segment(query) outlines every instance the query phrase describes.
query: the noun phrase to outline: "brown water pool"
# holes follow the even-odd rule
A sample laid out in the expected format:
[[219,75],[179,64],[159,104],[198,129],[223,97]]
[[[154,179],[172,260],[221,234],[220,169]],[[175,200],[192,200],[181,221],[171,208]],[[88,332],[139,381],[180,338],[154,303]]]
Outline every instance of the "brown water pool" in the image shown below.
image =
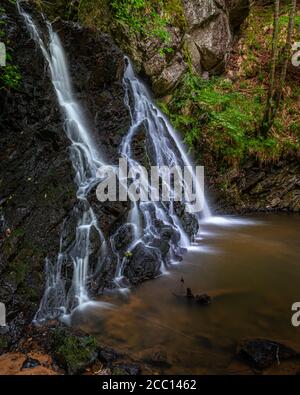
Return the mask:
[[[158,346],[165,347],[172,366],[163,372],[180,374],[219,373],[227,370],[233,360],[237,343],[241,338],[254,336],[288,340],[296,345],[300,346],[300,327],[296,328],[291,325],[291,307],[294,302],[300,301],[300,215],[272,214],[239,218],[228,217],[202,224],[201,241],[185,255],[182,263],[172,266],[168,274],[143,284],[128,295],[113,295],[105,298],[117,307],[113,309],[104,309],[91,307],[76,315],[75,321],[106,344],[130,352],[135,352]],[[213,303],[208,306],[199,306],[189,303],[184,299],[173,296],[184,291],[183,287],[190,287],[194,293],[207,293],[213,296]],[[180,280],[182,276],[184,280],[184,286]]]

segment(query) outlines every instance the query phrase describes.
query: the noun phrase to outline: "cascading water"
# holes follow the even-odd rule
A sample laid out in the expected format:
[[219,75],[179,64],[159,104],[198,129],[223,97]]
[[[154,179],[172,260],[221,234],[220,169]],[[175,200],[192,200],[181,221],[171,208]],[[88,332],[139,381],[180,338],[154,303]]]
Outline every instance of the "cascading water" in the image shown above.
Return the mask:
[[[163,168],[171,169],[176,166],[180,168],[186,167],[193,168],[187,154],[174,129],[163,114],[153,102],[144,84],[136,76],[130,61],[127,57],[127,66],[124,75],[123,83],[125,88],[125,102],[129,109],[131,116],[132,124],[122,143],[120,151],[121,156],[127,160],[129,169],[138,169],[141,164],[133,156],[133,139],[142,126],[145,131],[145,139],[149,141],[151,153],[147,152],[158,171],[157,175],[159,179],[163,180]],[[133,250],[136,245],[141,242],[149,248],[153,248],[154,241],[160,237],[161,222],[179,235],[179,243],[170,245],[169,262],[174,263],[180,248],[187,248],[191,245],[189,238],[185,231],[181,221],[174,208],[175,201],[174,192],[168,184],[168,194],[171,198],[167,204],[162,201],[133,202],[131,211],[128,220],[135,227],[134,238],[128,250]],[[142,178],[140,183],[149,195],[159,195],[159,191],[153,191],[153,187],[143,173],[136,174],[132,170],[131,175],[133,179]],[[115,279],[117,285],[122,287],[123,273],[127,258],[118,256],[118,263]],[[207,203],[204,198],[201,217],[209,217],[211,214]],[[161,272],[165,272],[164,261],[158,248],[158,253],[162,262]],[[197,185],[198,191],[201,185]],[[198,222],[201,216],[197,216]],[[182,178],[180,182],[184,184]],[[156,225],[159,220],[159,226]]]
[[[59,316],[67,317],[77,307],[89,302],[89,286],[94,273],[90,264],[91,231],[95,232],[102,246],[98,254],[97,271],[101,270],[101,264],[111,250],[117,256],[117,262],[114,283],[119,290],[127,289],[129,283],[125,281],[125,270],[128,260],[115,246],[116,233],[110,237],[109,249],[94,212],[87,198],[90,191],[100,181],[97,169],[106,165],[87,125],[81,107],[75,99],[73,92],[64,51],[58,35],[53,31],[51,24],[45,21],[47,29],[47,39],[29,13],[24,10],[19,1],[18,8],[32,37],[40,48],[48,66],[53,87],[64,118],[65,131],[71,143],[70,148],[72,162],[75,172],[75,179],[77,186],[77,201],[72,214],[77,221],[76,232],[73,243],[65,243],[66,223],[62,230],[59,253],[55,262],[46,259],[46,288],[36,316],[36,322]],[[132,179],[139,178],[134,169],[141,163],[133,155],[133,140],[140,127],[144,128],[146,138],[151,151],[151,161],[157,168],[178,166],[182,167],[187,166],[191,167],[191,163],[175,131],[160,110],[156,107],[142,82],[136,77],[129,59],[124,75],[125,103],[130,111],[132,124],[120,147],[120,156],[127,160]],[[157,201],[141,202],[133,201],[128,217],[128,223],[133,229],[132,239],[127,249],[130,254],[138,244],[155,252],[157,258],[161,263],[161,272],[166,272],[168,263],[174,263],[185,249],[189,247],[190,242],[181,217],[177,214],[175,198],[171,198],[169,202]],[[167,256],[163,256],[158,243],[166,229],[173,234],[169,241],[169,250]],[[153,191],[153,186],[144,178],[143,183],[146,189],[159,195],[159,191]],[[210,217],[210,212],[205,200],[201,217]],[[118,181],[122,183],[125,175],[121,174]],[[162,178],[161,169],[157,177]],[[200,216],[196,216],[196,222],[200,220]],[[169,189],[171,197],[174,191]],[[72,276],[72,283],[68,281]]]
[[[86,198],[89,191],[97,181],[96,173],[98,168],[104,164],[99,152],[85,121],[81,108],[74,98],[66,61],[63,49],[58,35],[54,32],[50,23],[46,22],[49,38],[48,46],[43,38],[42,34],[30,15],[18,4],[19,13],[23,16],[28,30],[35,41],[39,46],[47,63],[55,92],[64,117],[65,131],[71,142],[70,150],[72,163],[75,171],[75,179],[77,186],[77,197],[80,203],[76,209],[78,220],[76,231],[75,240],[71,246],[65,248],[63,241],[64,231],[63,229],[60,245],[60,249],[57,260],[54,264],[49,260],[46,261],[46,289],[36,316],[36,321],[71,312],[73,308],[89,301],[87,286],[89,275],[89,257],[90,237],[92,226],[95,230],[102,244],[100,260],[106,250],[106,243],[92,208]],[[67,291],[66,287],[66,281],[63,274],[63,267],[68,264],[73,265],[73,276],[72,283]]]

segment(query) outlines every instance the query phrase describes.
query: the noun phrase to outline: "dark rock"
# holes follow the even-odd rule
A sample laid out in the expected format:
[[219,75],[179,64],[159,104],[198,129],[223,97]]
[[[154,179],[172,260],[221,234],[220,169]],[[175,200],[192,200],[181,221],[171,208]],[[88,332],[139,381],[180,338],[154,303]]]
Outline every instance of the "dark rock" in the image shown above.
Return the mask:
[[[250,160],[237,172],[229,171],[222,176],[216,178],[212,177],[209,181],[211,185],[211,191],[213,199],[211,201],[214,207],[218,212],[235,213],[240,212],[242,213],[254,211],[279,211],[300,212],[300,168],[298,160],[292,157],[279,160],[275,165],[269,164],[260,164],[256,161]],[[228,186],[225,191],[216,186],[224,183]]]
[[249,13],[250,5],[250,1],[248,0],[226,0],[226,2],[229,12],[229,18],[231,26],[234,29],[238,29],[244,21],[248,15]]
[[36,359],[32,359],[34,358],[27,357],[22,366],[21,370],[24,369],[29,369],[34,368],[42,364]]
[[141,370],[139,365],[134,363],[127,363],[125,364],[119,364],[112,369],[112,374],[115,375],[139,375]]
[[200,305],[207,305],[212,303],[212,299],[209,295],[205,294],[199,294],[201,295],[196,295],[195,298],[195,302]]
[[[3,28],[5,35],[3,40],[8,43],[14,64],[18,65],[22,79],[20,87],[16,90],[1,89],[0,94],[1,108],[0,127],[5,133],[0,133],[1,156],[0,167],[0,178],[7,181],[0,185],[1,217],[0,254],[0,300],[6,304],[9,325],[18,313],[23,313],[25,319],[31,321],[35,313],[44,289],[44,275],[45,257],[55,262],[58,251],[62,224],[66,221],[66,228],[62,243],[66,249],[72,245],[75,235],[75,229],[81,207],[77,202],[73,168],[69,156],[69,141],[64,131],[62,116],[43,56],[26,29],[23,18],[18,15],[15,5],[6,2],[4,6],[6,15],[6,22]],[[122,84],[124,64],[124,56],[107,35],[69,23],[60,21],[54,22],[54,30],[58,31],[66,52],[75,93],[82,104],[89,124],[99,146],[109,162],[114,163],[119,158],[118,147],[129,127],[130,121],[128,110],[124,103],[124,90]],[[102,204],[93,196],[90,200],[106,235],[111,234],[117,220],[122,221],[121,217],[125,214],[129,206]],[[108,284],[115,263],[106,261],[104,265],[103,276],[108,279],[91,279],[95,293],[99,292],[99,283]],[[92,234],[91,257],[91,267],[97,267],[100,245],[97,235]],[[47,34],[40,16],[34,9],[31,2],[23,3],[39,24],[43,34]],[[72,276],[72,265],[67,261],[65,267],[67,288]],[[13,330],[13,339],[17,339],[19,331]],[[6,229],[11,230],[8,238],[4,233]]]
[[148,247],[140,241],[134,248],[131,252],[133,255],[129,258],[124,272],[126,276],[132,283],[136,284],[140,282],[145,280],[154,278],[160,274],[161,259],[161,255],[159,250],[155,248]]
[[99,358],[102,362],[103,361],[109,365],[114,362],[123,358],[124,356],[125,355],[111,348],[107,347],[105,347],[99,351]]
[[55,328],[51,334],[51,346],[52,352],[59,366],[66,370],[68,374],[72,375],[80,373],[93,364],[98,357],[99,349],[98,345],[94,337],[90,336],[78,331],[72,331],[66,328]]
[[237,354],[244,360],[254,367],[261,370],[265,369],[271,366],[276,363],[280,364],[280,361],[295,357],[300,354],[295,350],[289,346],[283,343],[271,340],[258,338],[256,339],[246,339],[242,340],[238,346],[237,350]]
[[137,359],[157,367],[169,367],[171,366],[171,362],[170,362],[165,348],[161,346],[157,346],[152,348],[146,349],[134,354],[133,356]]

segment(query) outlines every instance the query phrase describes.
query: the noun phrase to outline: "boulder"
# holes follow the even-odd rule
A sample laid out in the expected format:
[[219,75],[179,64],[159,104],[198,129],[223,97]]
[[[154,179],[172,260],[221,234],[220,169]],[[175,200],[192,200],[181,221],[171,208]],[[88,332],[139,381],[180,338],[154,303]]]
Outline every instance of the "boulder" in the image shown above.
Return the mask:
[[50,339],[52,352],[59,366],[66,370],[68,374],[73,375],[83,372],[85,370],[95,362],[98,357],[99,350],[95,338],[79,331],[72,331],[67,328],[61,327],[62,328],[57,328],[51,333],[51,337]]
[[152,86],[155,94],[160,97],[164,96],[170,91],[174,88],[187,68],[186,64],[183,60],[182,56],[179,52],[172,62],[172,63],[165,68],[163,70],[158,76],[154,78]]
[[131,252],[132,254],[129,258],[124,272],[126,277],[128,278],[130,282],[136,284],[145,280],[154,278],[160,274],[161,258],[159,250],[155,248],[148,247],[143,242],[139,242],[134,248]]
[[237,349],[237,355],[254,367],[261,370],[268,368],[274,364],[287,359],[294,357],[299,356],[299,352],[295,350],[291,347],[281,342],[271,340],[262,338],[256,338],[252,339],[245,339],[240,342]]
[[204,71],[219,72],[223,72],[227,55],[233,38],[228,15],[224,1],[204,0],[195,0],[189,1],[185,0],[184,4],[188,27],[188,32],[186,36],[187,43],[191,56],[193,67],[201,75]]

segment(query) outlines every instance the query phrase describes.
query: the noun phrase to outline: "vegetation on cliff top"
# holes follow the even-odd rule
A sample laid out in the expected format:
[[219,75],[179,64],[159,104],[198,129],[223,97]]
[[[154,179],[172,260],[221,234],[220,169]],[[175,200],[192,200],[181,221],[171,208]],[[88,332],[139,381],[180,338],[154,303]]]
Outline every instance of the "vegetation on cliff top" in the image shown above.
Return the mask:
[[[242,30],[240,39],[232,52],[227,71],[227,75],[206,80],[194,73],[191,64],[180,82],[167,100],[160,101],[161,106],[174,124],[184,135],[184,139],[192,151],[206,153],[219,169],[225,169],[234,166],[239,167],[248,157],[254,157],[263,162],[275,161],[284,156],[298,154],[300,150],[300,124],[298,119],[300,90],[299,86],[299,72],[290,66],[284,91],[284,102],[267,136],[258,135],[265,108],[269,84],[269,67],[271,59],[273,25],[273,4],[261,6],[253,4],[250,14]],[[120,33],[119,45],[123,44],[125,51],[132,43],[125,39],[128,34],[142,40],[146,38],[161,39],[161,52],[173,51],[168,45],[169,36],[168,25],[176,26],[183,31],[187,28],[181,0],[81,0],[74,12],[73,2],[59,0],[56,4],[56,13],[58,8],[64,8],[65,18],[75,18],[85,25],[98,28],[109,33],[112,28],[118,31],[118,27],[127,32],[124,36]],[[289,20],[289,2],[285,2],[279,16],[279,54],[281,54],[285,42]],[[298,32],[300,25],[300,17],[296,16],[295,23]],[[188,64],[189,54],[183,49],[185,59]],[[294,37],[295,42],[300,40],[299,34]],[[198,156],[197,161],[201,162],[203,158]]]
[[[21,75],[18,66],[14,64],[13,58],[10,52],[10,41],[6,38],[6,34],[4,30],[4,27],[6,23],[4,16],[5,16],[5,9],[0,5],[0,41],[4,40],[3,41],[6,45],[7,49],[6,54],[6,66],[0,67],[0,89],[15,89],[19,88],[21,81]],[[14,1],[10,0],[11,4]]]
[[[300,124],[299,120],[300,100],[300,87],[295,82],[300,80],[296,69],[291,66],[288,72],[288,76],[284,92],[284,103],[267,137],[259,136],[258,131],[263,115],[268,87],[269,66],[272,40],[273,5],[261,7],[254,6],[242,31],[240,40],[232,53],[225,77],[216,77],[206,81],[189,70],[166,103],[162,101],[161,106],[167,113],[176,127],[184,133],[185,141],[191,150],[207,152],[220,169],[241,165],[246,158],[254,157],[263,162],[268,162],[277,160],[285,155],[296,154],[300,153]],[[280,18],[280,31],[279,46],[283,47],[288,24],[288,8],[285,8]],[[300,26],[300,17],[296,17],[296,25]],[[296,42],[300,39],[299,34],[293,38]],[[204,159],[198,157],[199,162]]]

